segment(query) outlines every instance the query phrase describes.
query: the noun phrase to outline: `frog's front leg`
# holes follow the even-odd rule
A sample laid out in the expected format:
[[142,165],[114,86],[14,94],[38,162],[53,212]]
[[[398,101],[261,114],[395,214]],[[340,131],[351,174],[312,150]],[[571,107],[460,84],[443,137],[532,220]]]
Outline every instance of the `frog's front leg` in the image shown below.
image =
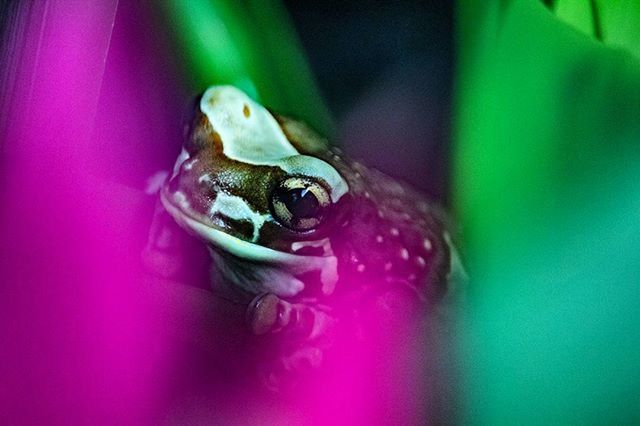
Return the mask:
[[279,389],[286,380],[295,381],[298,375],[320,367],[323,361],[324,353],[332,344],[332,334],[337,320],[327,311],[314,306],[302,303],[293,303],[285,300],[271,293],[266,293],[256,297],[249,306],[247,313],[247,323],[251,331],[258,336],[273,337],[272,357],[262,367],[263,377],[267,386],[272,389]]
[[254,298],[247,309],[247,323],[251,331],[257,335],[263,335],[269,333],[286,335],[292,338],[311,341],[319,339],[326,334],[333,324],[334,320],[325,310],[306,304],[289,302],[271,293],[265,293]]

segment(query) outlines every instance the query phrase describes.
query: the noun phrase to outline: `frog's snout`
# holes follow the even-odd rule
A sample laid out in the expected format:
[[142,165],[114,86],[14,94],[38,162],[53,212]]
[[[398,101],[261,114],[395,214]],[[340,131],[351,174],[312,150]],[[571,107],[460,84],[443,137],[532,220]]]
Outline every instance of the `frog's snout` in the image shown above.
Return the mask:
[[167,184],[167,189],[170,194],[174,194],[180,190],[180,187],[179,176],[175,176],[170,178]]
[[182,208],[206,216],[212,201],[215,196],[208,190],[204,191],[202,186],[197,181],[197,179],[193,179],[189,176],[181,173],[174,177],[168,182],[167,189],[170,196],[181,205]]

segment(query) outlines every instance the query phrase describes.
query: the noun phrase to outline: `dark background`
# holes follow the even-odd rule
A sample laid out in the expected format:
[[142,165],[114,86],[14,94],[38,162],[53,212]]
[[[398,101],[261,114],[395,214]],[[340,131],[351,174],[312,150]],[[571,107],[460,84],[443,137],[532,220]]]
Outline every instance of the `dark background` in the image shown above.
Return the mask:
[[351,2],[318,2],[287,0],[286,4],[321,90],[339,124],[339,142],[354,158],[359,158],[389,174],[405,179],[445,204],[449,201],[449,186],[450,110],[453,69],[453,1],[406,1],[384,2],[369,1]]

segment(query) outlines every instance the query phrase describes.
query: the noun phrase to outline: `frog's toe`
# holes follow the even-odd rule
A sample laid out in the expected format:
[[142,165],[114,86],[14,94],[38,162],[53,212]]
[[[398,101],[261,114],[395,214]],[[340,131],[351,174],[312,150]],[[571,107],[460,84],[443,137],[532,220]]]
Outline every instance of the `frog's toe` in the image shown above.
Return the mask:
[[267,293],[258,296],[250,303],[246,319],[250,330],[257,335],[263,335],[269,333],[281,333],[296,340],[313,340],[326,334],[332,323],[332,319],[324,312],[305,304],[288,302],[271,293]]
[[254,335],[262,335],[276,330],[282,321],[280,311],[281,309],[279,305],[283,302],[276,296],[270,293],[266,293],[255,297],[249,305],[246,315],[246,321],[249,328]]

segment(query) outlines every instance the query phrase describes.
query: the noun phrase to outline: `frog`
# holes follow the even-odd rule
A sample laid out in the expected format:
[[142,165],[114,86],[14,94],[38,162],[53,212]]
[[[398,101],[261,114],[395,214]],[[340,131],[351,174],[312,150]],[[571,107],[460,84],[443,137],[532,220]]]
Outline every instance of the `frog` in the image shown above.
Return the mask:
[[197,98],[185,127],[185,139],[173,168],[158,192],[162,206],[175,222],[206,245],[212,258],[212,282],[217,293],[245,306],[247,327],[255,336],[268,336],[287,342],[287,350],[277,355],[282,370],[293,372],[302,364],[314,367],[319,366],[336,330],[348,328],[356,335],[362,310],[381,306],[380,312],[394,310],[394,300],[406,300],[416,310],[433,309],[450,289],[458,257],[451,241],[448,217],[439,206],[413,187],[350,158],[309,126],[298,119],[269,110],[236,87],[217,84],[208,88]]

